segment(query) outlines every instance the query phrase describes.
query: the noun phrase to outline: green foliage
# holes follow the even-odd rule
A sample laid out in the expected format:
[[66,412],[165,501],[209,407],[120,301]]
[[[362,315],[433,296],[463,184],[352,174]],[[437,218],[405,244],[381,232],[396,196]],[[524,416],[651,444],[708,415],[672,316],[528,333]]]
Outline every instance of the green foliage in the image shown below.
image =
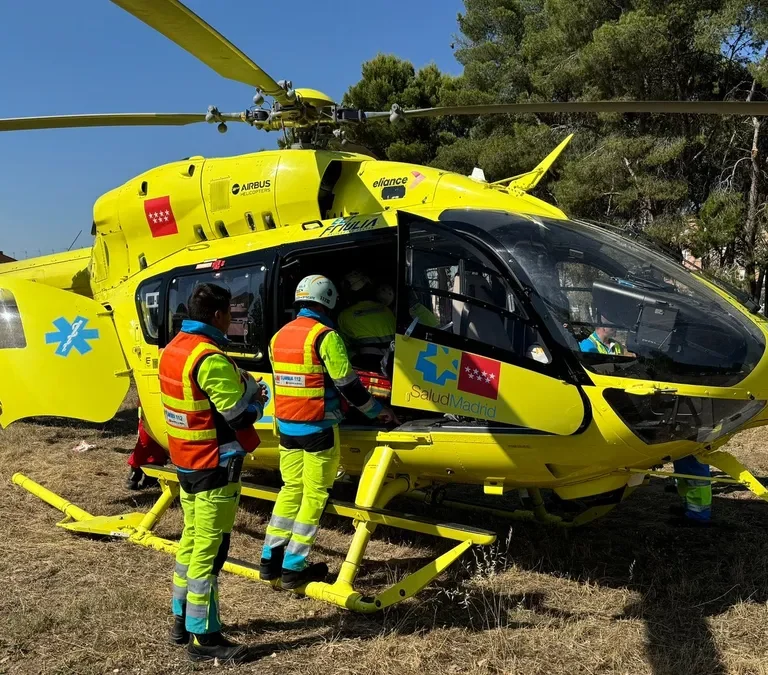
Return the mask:
[[[692,252],[696,257],[707,258],[726,250],[739,238],[746,214],[745,198],[743,194],[719,190],[712,192],[700,210],[698,221],[689,234],[688,241]],[[717,263],[723,264],[723,260],[716,260]]]
[[[380,55],[362,65],[362,79],[348,90],[343,99],[343,105],[369,111],[388,111],[394,103],[406,108],[422,108],[439,106],[444,93],[456,86],[454,78],[444,74],[433,64],[416,71],[411,63],[390,55]],[[456,134],[464,134],[471,124],[469,120],[455,121],[448,118],[406,120],[396,125],[385,123],[373,123],[352,129],[348,132],[350,139],[367,147],[379,158],[421,164],[427,164],[435,155],[440,145]]]
[[[576,138],[536,190],[537,194],[574,215],[637,227],[679,249],[688,248],[708,264],[724,269],[745,267],[749,275],[767,263],[764,205],[768,197],[768,121],[756,130],[750,119],[710,116],[629,114],[625,115],[501,115],[478,119],[436,118],[408,121],[402,125],[372,124],[356,131],[356,139],[388,159],[433,165],[467,175],[478,165],[492,181],[528,171],[570,132]],[[455,54],[464,71],[458,79],[442,74],[433,64],[420,70],[393,56],[379,56],[363,66],[363,79],[349,90],[344,102],[371,110],[388,110],[394,102],[408,108],[496,102],[603,100],[765,100],[768,96],[768,4],[747,0],[464,0],[465,11],[457,17],[460,33]]]

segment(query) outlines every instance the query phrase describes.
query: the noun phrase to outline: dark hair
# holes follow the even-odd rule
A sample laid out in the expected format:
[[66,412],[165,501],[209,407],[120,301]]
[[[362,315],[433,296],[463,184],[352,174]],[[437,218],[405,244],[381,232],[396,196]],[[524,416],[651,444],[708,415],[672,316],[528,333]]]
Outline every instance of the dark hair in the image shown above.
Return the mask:
[[321,303],[309,301],[298,301],[294,303],[294,308],[297,312],[303,309],[308,309],[316,311],[320,308],[326,312],[332,311],[326,306]]
[[193,320],[202,322],[211,325],[216,311],[227,312],[230,306],[231,299],[231,295],[230,291],[223,287],[207,283],[203,283],[196,287],[189,301],[189,317]]

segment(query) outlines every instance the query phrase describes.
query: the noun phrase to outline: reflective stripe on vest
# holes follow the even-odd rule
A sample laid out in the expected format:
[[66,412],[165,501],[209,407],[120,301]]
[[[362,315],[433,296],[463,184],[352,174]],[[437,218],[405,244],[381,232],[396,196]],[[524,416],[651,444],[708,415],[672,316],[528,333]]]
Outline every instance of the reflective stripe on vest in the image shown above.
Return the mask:
[[607,346],[592,333],[588,338],[596,347],[599,354],[619,355],[623,354],[623,349],[619,342],[612,342],[610,347]]
[[279,330],[270,343],[270,355],[273,365],[275,389],[275,417],[281,420],[301,422],[315,422],[325,419],[325,383],[324,368],[315,348],[315,344],[319,336],[331,330],[321,322],[309,317],[299,317]]
[[219,454],[215,422],[210,402],[204,393],[190,376],[200,359],[212,352],[221,351],[213,341],[205,336],[180,332],[164,349],[160,359],[159,370],[161,395],[164,411],[171,461],[180,468],[195,470],[211,469],[219,465]]
[[[161,355],[159,367],[161,398],[163,404],[171,461],[177,466],[184,469],[199,470],[216,468],[220,464],[219,456],[230,444],[220,447],[213,409],[209,400],[192,376],[201,360],[211,353],[223,354],[222,350],[208,336],[179,333],[167,346]],[[253,427],[234,433],[241,448],[247,452],[253,451],[259,443],[258,435]]]
[[384,355],[389,351],[390,345],[395,338],[395,318],[390,309],[381,303],[373,301],[361,301],[343,311],[339,319],[339,329],[346,340],[356,353],[366,355]]

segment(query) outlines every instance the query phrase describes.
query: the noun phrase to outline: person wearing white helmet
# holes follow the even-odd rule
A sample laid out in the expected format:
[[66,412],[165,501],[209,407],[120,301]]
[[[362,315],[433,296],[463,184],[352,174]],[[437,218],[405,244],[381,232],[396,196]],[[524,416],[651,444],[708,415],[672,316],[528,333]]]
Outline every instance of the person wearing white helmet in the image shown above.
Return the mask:
[[339,330],[343,336],[357,365],[369,371],[382,371],[383,367],[382,362],[389,353],[390,347],[395,338],[396,320],[392,310],[376,298],[376,291],[368,277],[364,274],[356,270],[347,274],[344,279],[345,292],[352,303],[338,315]]
[[340,395],[371,419],[377,418],[385,423],[397,422],[394,412],[374,399],[360,381],[349,360],[344,342],[336,330],[330,315],[337,303],[338,293],[332,281],[324,276],[314,275],[303,278],[296,288],[295,301],[299,310],[297,318],[280,329],[272,338],[269,349],[274,375],[274,401],[280,448],[280,471],[284,484],[277,498],[267,530],[261,558],[260,577],[266,581],[280,577],[282,587],[290,589],[298,588],[308,582],[322,580],[329,572],[326,563],[307,564],[307,559],[317,534],[319,522],[338,470],[340,451],[338,425],[342,417]]

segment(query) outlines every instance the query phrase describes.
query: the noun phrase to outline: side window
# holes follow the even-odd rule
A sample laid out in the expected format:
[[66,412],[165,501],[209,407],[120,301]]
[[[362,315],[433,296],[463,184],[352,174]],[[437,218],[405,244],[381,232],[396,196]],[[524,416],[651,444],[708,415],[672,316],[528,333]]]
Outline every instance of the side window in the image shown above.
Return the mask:
[[543,349],[529,327],[526,315],[516,301],[515,294],[507,281],[490,262],[482,258],[461,240],[435,233],[417,226],[411,229],[408,250],[409,267],[407,273],[408,299],[411,315],[415,317],[414,306],[421,305],[434,315],[434,327],[438,330],[533,358],[531,350],[539,346],[536,355]]
[[14,349],[23,348],[27,345],[25,337],[18,307],[13,294],[8,290],[0,289],[0,349]]
[[162,284],[162,280],[158,279],[152,279],[141,284],[138,288],[136,300],[142,329],[144,336],[148,343],[157,345],[159,334],[160,306],[160,293]]
[[235,356],[259,360],[263,358],[265,347],[264,322],[264,289],[266,269],[263,265],[251,267],[201,273],[175,278],[170,282],[168,300],[168,316],[169,340],[179,332],[183,320],[189,318],[188,309],[190,299],[196,287],[202,283],[210,283],[222,286],[228,289],[232,295],[231,306],[232,320],[227,335],[231,341],[226,351]]

